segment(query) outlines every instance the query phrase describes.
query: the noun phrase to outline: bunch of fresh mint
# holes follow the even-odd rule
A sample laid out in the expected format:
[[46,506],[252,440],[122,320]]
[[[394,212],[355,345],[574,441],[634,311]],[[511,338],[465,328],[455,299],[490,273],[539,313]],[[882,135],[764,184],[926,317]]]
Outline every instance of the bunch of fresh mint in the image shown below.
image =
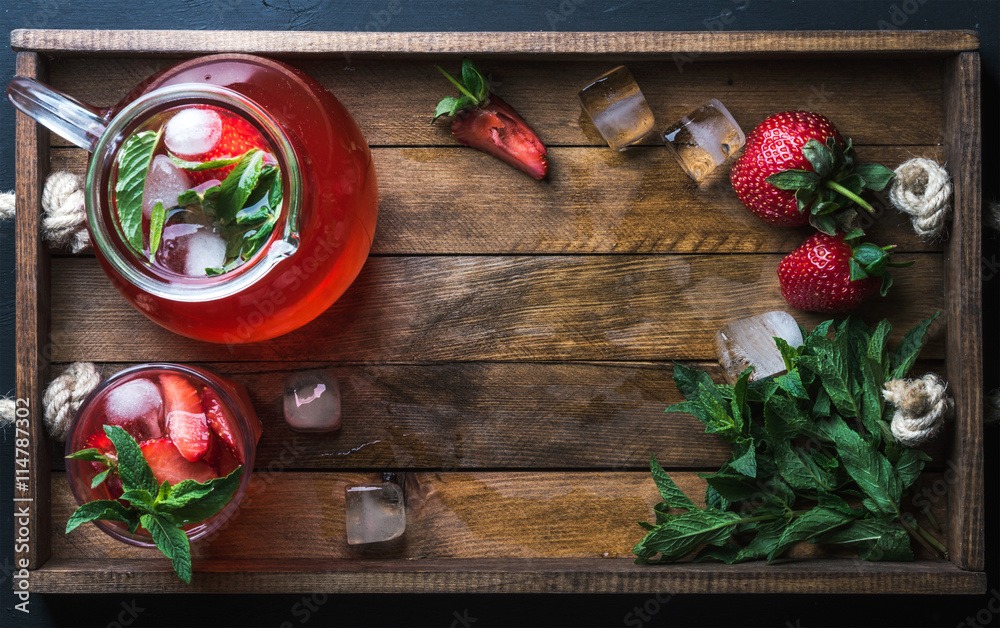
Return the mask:
[[656,505],[654,523],[639,522],[648,533],[633,549],[637,563],[674,562],[700,549],[693,560],[719,560],[728,564],[762,558],[772,560],[797,543],[806,542],[852,545],[864,560],[914,560],[909,537],[944,554],[946,549],[899,506],[903,495],[917,480],[929,455],[917,450],[900,448],[889,430],[892,408],[886,406],[882,394],[884,382],[905,377],[914,364],[933,316],[909,331],[893,352],[886,347],[891,325],[883,319],[874,330],[852,317],[835,326],[832,320],[819,324],[798,349],[775,337],[787,370],[784,374],[749,381],[752,369],[745,370],[734,385],[716,385],[706,373],[675,363],[674,381],[686,400],[672,405],[666,411],[690,413],[706,424],[706,433],[716,434],[732,447],[732,456],[717,472],[698,474],[707,481],[704,510],[685,495],[652,456],[650,470],[664,502]]
[[182,526],[202,521],[216,514],[229,502],[240,483],[243,467],[239,467],[226,476],[199,483],[193,480],[185,480],[172,486],[168,481],[158,483],[136,440],[122,428],[117,426],[104,426],[104,430],[116,449],[116,456],[111,457],[95,449],[85,449],[70,454],[67,458],[106,464],[110,467],[94,478],[92,487],[96,487],[112,470],[120,476],[123,492],[119,500],[95,500],[82,505],[68,518],[66,534],[88,521],[101,520],[119,521],[126,524],[130,532],[135,533],[140,524],[150,533],[156,546],[171,560],[176,574],[186,583],[190,583],[192,575],[190,544]]
[[[185,161],[171,155],[170,159],[179,168],[192,173],[234,166],[220,183],[201,191],[193,189],[180,194],[175,202],[166,206],[159,201],[155,204],[150,217],[148,259],[153,260],[160,246],[164,226],[171,213],[180,209],[191,210],[201,219],[213,220],[227,243],[224,265],[216,268],[206,268],[206,274],[210,276],[230,271],[249,259],[266,243],[275,227],[282,198],[282,182],[278,166],[268,162],[267,153],[253,147],[241,155],[202,162]],[[115,203],[119,224],[127,242],[136,253],[143,255],[142,211],[145,183],[154,155],[162,137],[162,130],[137,132],[125,142],[118,155],[118,175],[115,191]]]

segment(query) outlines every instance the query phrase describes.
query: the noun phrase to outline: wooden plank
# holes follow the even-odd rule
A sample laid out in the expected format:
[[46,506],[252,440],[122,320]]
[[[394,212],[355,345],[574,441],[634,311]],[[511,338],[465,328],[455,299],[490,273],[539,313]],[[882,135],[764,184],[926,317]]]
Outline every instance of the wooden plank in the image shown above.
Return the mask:
[[[125,304],[93,259],[57,259],[53,261],[52,354],[56,361],[138,362],[147,361],[304,361],[367,362],[707,360],[715,358],[711,339],[724,322],[770,310],[787,308],[774,275],[780,255],[675,256],[620,256],[373,257],[341,300],[313,322],[278,339],[251,345],[215,345],[186,339],[162,329]],[[916,265],[896,272],[897,281],[886,298],[875,298],[857,311],[871,323],[889,316],[895,328],[893,339],[944,306],[940,254],[899,255],[899,260],[917,259]],[[809,329],[830,316],[795,312],[796,320]],[[940,337],[926,347],[924,357],[932,360],[943,356]]]
[[[746,210],[732,191],[725,167],[698,186],[681,169],[664,147],[637,148],[626,154],[613,154],[605,148],[552,147],[550,181],[538,182],[483,153],[463,148],[405,148],[383,147],[372,150],[379,179],[379,217],[372,253],[393,255],[617,253],[786,253],[798,247],[812,232],[811,228],[786,229],[767,224]],[[869,240],[881,245],[896,244],[900,252],[941,251],[942,243],[921,241],[914,233],[908,217],[892,207],[887,198],[872,197],[877,214],[867,231]],[[895,167],[915,154],[938,160],[943,159],[940,147],[878,147],[862,148],[868,159]],[[52,148],[52,169],[86,174],[86,153],[77,148]]]
[[[822,111],[857,146],[937,145],[942,143],[943,95],[943,59],[919,58],[903,64],[894,59],[872,58],[817,64],[815,60],[789,59],[762,61],[746,57],[721,62],[699,57],[697,62],[679,65],[668,56],[628,62],[657,120],[656,128],[661,130],[713,97],[723,101],[746,133],[767,116],[789,108]],[[340,58],[316,60],[295,59],[292,63],[328,87],[356,117],[371,146],[455,146],[447,121],[429,124],[438,99],[455,91],[432,65],[441,62],[455,73],[459,61],[447,59],[352,60],[348,65]],[[493,88],[525,117],[548,146],[607,146],[581,109],[577,91],[619,62],[592,58],[581,62],[534,58],[524,61],[495,57],[476,57],[477,64],[492,77]],[[132,56],[125,58],[66,58],[53,61],[52,83],[60,89],[95,106],[111,106],[149,76],[179,60]],[[605,159],[613,166],[628,159],[605,149]],[[663,146],[655,132],[643,143]],[[379,93],[379,106],[371,106],[372,91]],[[871,159],[864,148],[860,149],[860,158]]]
[[948,540],[951,557],[959,567],[976,571],[984,568],[983,407],[982,364],[983,357],[982,334],[981,197],[981,170],[980,59],[978,53],[963,53],[950,59],[946,79],[947,108],[946,127],[946,155],[952,171],[954,190],[954,215],[945,263],[947,302],[946,310],[950,329],[961,331],[948,334],[946,349],[948,358],[948,380],[955,397],[955,438],[951,456],[955,480],[950,492],[953,527]]
[[766,565],[757,562],[730,566],[711,563],[656,566],[635,565],[628,559],[591,558],[516,560],[486,559],[400,560],[371,559],[362,562],[347,560],[244,561],[196,560],[194,581],[188,586],[176,578],[165,560],[122,560],[109,564],[101,559],[54,559],[32,574],[30,591],[41,593],[211,593],[265,592],[269,594],[333,593],[567,593],[616,594],[629,593],[662,594],[661,603],[673,594],[740,593],[853,594],[984,594],[987,589],[986,573],[964,571],[947,562],[877,563],[840,559],[788,560]]
[[[705,434],[705,425],[690,415],[663,412],[668,405],[683,400],[672,380],[673,366],[668,363],[602,363],[598,364],[476,363],[418,365],[295,363],[209,363],[202,366],[244,385],[264,428],[257,450],[258,468],[266,469],[273,460],[284,460],[285,467],[297,469],[376,470],[388,468],[410,470],[582,469],[591,470],[646,470],[651,452],[667,469],[716,470],[730,455],[730,450],[717,436]],[[283,420],[283,389],[288,373],[311,368],[329,368],[339,381],[342,407],[342,429],[335,433],[297,433]],[[923,448],[933,457],[932,467],[944,469],[950,425],[943,435]],[[707,371],[717,383],[724,381],[717,363],[690,362],[685,365]],[[943,372],[943,362],[918,361],[913,373]],[[129,364],[101,364],[100,371],[106,378]]]
[[[29,411],[29,424],[24,426],[18,418],[15,437],[22,438],[22,428],[27,430],[28,446],[17,445],[14,468],[27,471],[27,483],[20,482],[26,477],[19,472],[15,484],[13,512],[28,519],[24,527],[18,519],[14,558],[16,566],[26,559],[31,570],[40,567],[50,556],[50,511],[48,507],[50,488],[49,440],[43,421],[42,393],[48,376],[50,311],[49,252],[41,239],[40,224],[41,198],[48,165],[49,134],[23,114],[17,112],[15,126],[15,158],[18,165],[15,184],[16,204],[16,313],[16,385],[18,406]],[[36,53],[18,53],[16,63],[17,75],[44,80],[46,68]],[[27,537],[21,533],[22,528],[29,530]]]
[[636,55],[658,53],[779,53],[948,52],[979,49],[978,37],[974,31],[783,31],[759,32],[733,31],[663,32],[366,32],[189,31],[182,37],[169,30],[72,30],[21,29],[12,31],[11,42],[15,50],[29,49],[54,54],[153,52],[168,53],[247,52],[302,55],[343,53],[438,54],[621,54]]
[[[346,486],[380,481],[381,475],[320,472],[288,472],[279,460],[271,470],[254,472],[246,497],[228,526],[208,539],[191,545],[193,559],[238,561],[332,559],[385,559],[502,558],[508,559],[571,558],[630,558],[632,546],[646,534],[635,522],[653,520],[653,506],[661,500],[649,472],[457,472],[408,474],[406,481],[407,525],[405,535],[389,543],[368,547],[351,546],[346,543],[344,493]],[[158,551],[120,543],[90,524],[64,535],[65,524],[76,505],[63,474],[55,474],[53,485],[53,556],[60,558],[104,558],[111,564],[120,560],[156,558]],[[804,543],[792,548],[786,558],[857,557],[849,548]],[[706,484],[696,473],[673,471],[671,476],[680,488],[702,507]],[[933,514],[946,528],[945,499],[927,500]],[[928,473],[923,480],[931,484],[942,476]],[[917,509],[903,507],[907,512],[924,517]],[[913,544],[920,557],[925,550]],[[352,570],[361,571],[361,561]]]

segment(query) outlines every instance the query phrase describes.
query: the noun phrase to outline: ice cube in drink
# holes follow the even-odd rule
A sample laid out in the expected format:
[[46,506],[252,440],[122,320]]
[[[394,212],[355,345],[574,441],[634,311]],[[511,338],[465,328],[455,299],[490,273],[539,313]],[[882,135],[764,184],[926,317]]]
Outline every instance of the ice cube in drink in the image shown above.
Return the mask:
[[745,143],[745,135],[730,113],[718,99],[711,99],[708,103],[684,116],[681,120],[665,130],[662,136],[666,144],[687,174],[700,183],[716,169],[739,151]]
[[351,545],[384,542],[397,538],[405,532],[406,518],[403,492],[400,486],[392,481],[373,484],[348,486],[345,490],[345,497],[347,542]]
[[599,132],[612,149],[620,151],[636,143],[652,131],[654,126],[654,118],[644,96],[629,70],[624,66],[619,66],[600,76],[580,91],[579,96],[583,108]]

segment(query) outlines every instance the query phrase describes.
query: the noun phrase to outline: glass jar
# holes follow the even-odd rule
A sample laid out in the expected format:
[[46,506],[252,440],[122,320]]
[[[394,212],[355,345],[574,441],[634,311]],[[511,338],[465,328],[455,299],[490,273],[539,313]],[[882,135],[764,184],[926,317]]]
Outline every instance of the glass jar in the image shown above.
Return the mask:
[[[225,378],[198,367],[165,363],[148,363],[124,369],[102,383],[85,400],[71,423],[65,447],[66,455],[89,448],[106,449],[111,445],[103,430],[104,425],[118,425],[131,434],[140,445],[155,474],[159,469],[156,460],[163,454],[151,453],[148,448],[165,447],[172,457],[169,461],[173,473],[188,472],[197,481],[225,476],[238,466],[244,466],[240,483],[226,507],[208,519],[184,527],[191,542],[203,538],[217,530],[231,518],[247,490],[254,466],[256,447],[262,432],[262,426],[254,411],[245,388]],[[186,381],[205,407],[216,402],[210,426],[209,449],[201,459],[187,463],[174,452],[167,419],[169,395],[164,394],[165,386]],[[117,499],[121,494],[121,481],[112,475],[92,489],[92,479],[105,468],[102,464],[76,459],[66,459],[67,480],[78,504],[100,499]],[[155,547],[150,535],[140,527],[133,535],[123,523],[100,520],[93,522],[105,533],[126,543],[143,547]]]
[[[311,321],[338,299],[358,275],[370,251],[377,215],[377,184],[370,151],[357,123],[333,95],[308,75],[283,63],[251,55],[225,54],[191,59],[165,69],[138,86],[112,108],[97,110],[29,79],[18,77],[8,86],[8,97],[23,111],[92,154],[86,177],[86,209],[96,256],[109,279],[127,300],[147,317],[173,332],[205,341],[232,344],[260,341],[287,333]],[[281,174],[282,197],[274,228],[264,246],[238,267],[214,276],[188,277],[166,272],[131,247],[115,215],[114,177],[119,148],[153,116],[187,107],[213,107],[240,116],[266,139]]]

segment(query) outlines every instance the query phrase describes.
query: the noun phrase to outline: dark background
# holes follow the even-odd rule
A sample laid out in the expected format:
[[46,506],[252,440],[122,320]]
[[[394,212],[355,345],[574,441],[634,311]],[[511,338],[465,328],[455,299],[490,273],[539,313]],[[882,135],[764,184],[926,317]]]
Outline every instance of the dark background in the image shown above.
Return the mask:
[[[779,595],[733,596],[685,595],[670,598],[645,595],[312,595],[309,591],[298,595],[31,595],[29,616],[13,609],[16,599],[11,595],[13,438],[10,429],[0,433],[0,626],[63,626],[161,626],[184,625],[231,626],[372,625],[467,626],[596,626],[653,625],[797,626],[850,625],[913,626],[1000,625],[1000,580],[998,576],[998,425],[985,428],[988,592],[985,596],[869,596]],[[408,0],[359,0],[351,2],[276,0],[107,1],[1,0],[0,34],[18,28],[87,28],[396,31],[705,30],[735,9],[732,30],[852,29],[974,29],[981,34],[984,204],[998,199],[998,148],[1000,117],[1000,2],[985,0],[807,1],[724,0],[683,2],[639,0],[552,0],[493,2],[478,0],[449,0],[431,3]],[[12,220],[0,225],[0,394],[14,394],[14,232]],[[983,264],[986,390],[998,389],[1000,259],[997,232],[985,231]],[[0,191],[14,188],[14,163],[13,108],[0,102]],[[0,46],[0,86],[14,75],[14,53],[5,45]],[[645,622],[632,613],[641,608],[654,612]]]

